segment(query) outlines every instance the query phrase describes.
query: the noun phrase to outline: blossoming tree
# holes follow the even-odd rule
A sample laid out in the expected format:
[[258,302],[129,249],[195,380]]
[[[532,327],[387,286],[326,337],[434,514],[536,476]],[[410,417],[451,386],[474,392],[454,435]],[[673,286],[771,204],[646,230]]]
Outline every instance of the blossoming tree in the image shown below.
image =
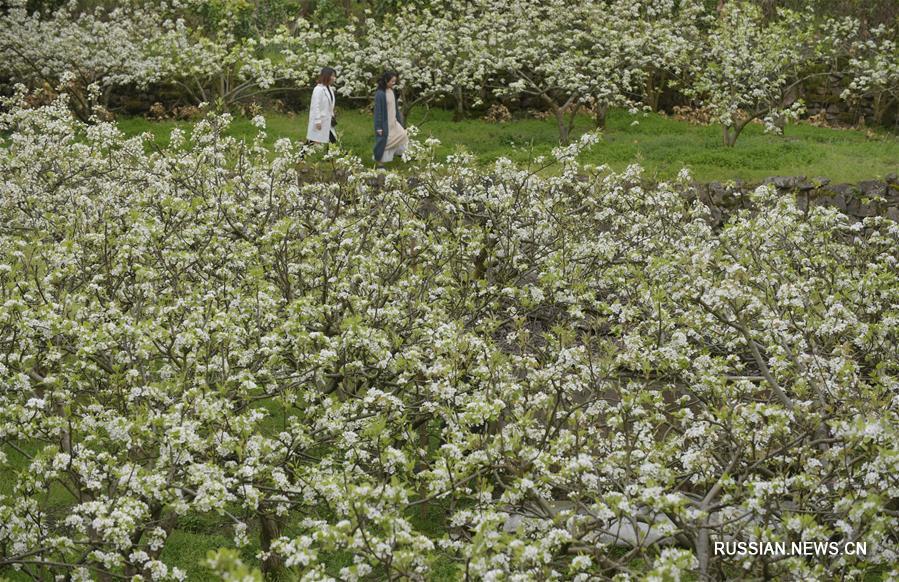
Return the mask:
[[872,99],[874,123],[882,123],[884,113],[899,100],[899,47],[894,31],[883,25],[871,31],[869,37],[863,39],[853,35],[855,41],[851,48],[848,66],[849,84],[842,94],[842,98],[855,103],[867,98]]
[[400,75],[398,88],[404,112],[408,113],[414,106],[452,98],[460,114],[466,100],[478,102],[481,96],[479,92],[488,69],[485,48],[485,40],[478,30],[477,10],[474,3],[447,0],[424,7],[413,3],[379,20],[371,17],[351,22],[346,30],[335,32],[334,42],[338,47],[335,61],[341,72],[341,91],[348,95],[370,98],[376,81],[385,70],[394,70]]
[[124,85],[144,87],[158,79],[158,62],[148,57],[150,45],[158,35],[157,21],[151,12],[123,7],[105,13],[101,10],[76,14],[68,4],[49,14],[28,13],[25,0],[11,0],[0,14],[0,76],[35,87],[43,87],[52,91],[64,83],[74,109],[85,121],[91,115],[87,87],[95,83],[100,89],[106,103],[114,88]]
[[[493,79],[487,78],[495,94],[501,96],[526,95],[536,97],[550,109],[556,121],[561,143],[567,143],[578,112],[591,97],[607,100],[612,98],[609,86],[618,86],[611,80],[625,78],[626,72],[617,78],[617,71],[605,76],[601,70],[607,57],[616,52],[617,45],[614,41],[593,33],[598,14],[591,3],[571,2],[564,0],[545,2],[521,0],[503,7],[497,2],[484,1],[481,5],[481,28],[488,39],[488,47]],[[602,46],[606,50],[594,52],[593,46]]]
[[778,121],[797,118],[803,109],[801,101],[794,100],[791,93],[807,76],[821,57],[814,49],[819,46],[815,41],[813,28],[804,16],[788,10],[780,10],[773,21],[766,21],[758,7],[744,2],[728,2],[723,6],[719,16],[713,19],[707,41],[697,46],[689,80],[682,90],[708,108],[723,128],[723,144],[732,147],[744,128],[755,119],[764,119],[768,131],[779,131]]
[[[334,172],[328,181],[309,180],[296,168],[304,148],[284,139],[264,148],[265,126],[249,144],[224,135],[230,117],[209,115],[190,134],[174,129],[170,146],[152,152],[141,137],[127,139],[110,123],[83,124],[72,117],[65,102],[28,108],[21,92],[0,115],[0,413],[0,575],[16,568],[35,578],[166,580],[186,577],[162,554],[175,532],[200,516],[214,518],[267,574],[307,579],[430,579],[438,568],[457,577],[537,580],[748,576],[858,578],[876,570],[897,576],[895,513],[899,327],[895,221],[875,215],[856,223],[836,210],[819,206],[806,209],[762,186],[721,227],[714,227],[687,174],[666,183],[649,184],[635,165],[622,173],[577,164],[577,153],[597,140],[591,133],[552,154],[558,172],[542,177],[502,160],[483,170],[461,155],[436,163],[426,144],[414,143],[412,176],[377,172],[334,150],[327,156]],[[713,556],[713,543],[725,540],[796,541],[856,540],[878,549],[865,556]],[[253,577],[249,566],[227,549],[206,562],[217,573]]]

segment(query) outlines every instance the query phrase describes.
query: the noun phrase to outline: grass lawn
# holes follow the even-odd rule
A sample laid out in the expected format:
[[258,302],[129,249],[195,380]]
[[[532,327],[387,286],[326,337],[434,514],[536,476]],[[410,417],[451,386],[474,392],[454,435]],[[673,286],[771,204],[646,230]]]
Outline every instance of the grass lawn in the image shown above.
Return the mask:
[[[603,140],[582,158],[583,163],[606,164],[619,171],[631,163],[641,163],[649,177],[664,179],[675,176],[682,167],[688,166],[697,180],[707,181],[736,179],[755,180],[778,175],[822,176],[838,183],[880,178],[899,170],[899,136],[888,133],[820,128],[805,124],[788,125],[783,136],[766,135],[758,124],[747,127],[733,148],[721,146],[721,127],[695,125],[654,114],[632,116],[622,109],[610,112]],[[454,123],[451,112],[437,109],[428,111],[420,108],[412,111],[409,122],[420,128],[419,140],[432,135],[442,141],[437,151],[440,157],[463,150],[472,153],[486,165],[501,157],[507,157],[524,166],[535,156],[549,154],[559,141],[554,120],[523,119],[497,125],[473,118]],[[367,162],[372,158],[373,134],[371,115],[359,110],[341,110],[338,115],[341,145]],[[269,144],[282,137],[305,140],[307,114],[291,115],[268,112],[266,116]],[[150,131],[160,145],[167,143],[170,130],[175,127],[189,128],[192,122],[150,121],[140,117],[119,118],[118,124],[127,135]],[[250,136],[256,131],[249,119],[236,117],[229,132],[233,136]],[[577,120],[574,137],[592,128],[592,120],[585,115]]]

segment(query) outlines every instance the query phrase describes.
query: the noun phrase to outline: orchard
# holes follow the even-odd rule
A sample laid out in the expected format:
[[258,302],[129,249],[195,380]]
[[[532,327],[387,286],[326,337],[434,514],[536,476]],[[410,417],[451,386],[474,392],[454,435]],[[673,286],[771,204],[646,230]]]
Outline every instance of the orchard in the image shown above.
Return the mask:
[[[813,580],[899,579],[899,222],[886,211],[857,217],[825,204],[809,204],[768,184],[730,190],[739,203],[722,217],[703,199],[689,169],[660,181],[634,162],[623,170],[582,161],[600,142],[610,109],[652,110],[673,91],[709,113],[722,149],[740,148],[738,136],[758,118],[773,133],[804,116],[796,88],[839,70],[845,103],[875,102],[880,122],[894,114],[898,80],[895,28],[835,13],[816,18],[785,8],[772,13],[750,3],[531,0],[386,3],[344,15],[337,5],[296,18],[288,2],[177,2],[42,6],[10,0],[0,11],[0,78],[10,81],[0,118],[0,580]],[[439,142],[414,131],[401,168],[380,169],[337,146],[323,152],[299,139],[272,138],[265,115],[255,115],[247,139],[228,134],[242,104],[303,87],[327,63],[338,70],[338,99],[363,98],[385,65],[399,71],[406,111],[444,107],[462,116],[493,103],[540,103],[558,131],[558,146],[521,166],[503,157],[486,165],[464,151],[438,157]],[[157,92],[203,108],[189,129],[174,128],[160,147],[149,133],[129,137],[108,115],[122,96]],[[719,551],[734,543],[854,543],[867,551],[811,554]],[[177,541],[212,522],[216,543],[198,558],[183,559]]]

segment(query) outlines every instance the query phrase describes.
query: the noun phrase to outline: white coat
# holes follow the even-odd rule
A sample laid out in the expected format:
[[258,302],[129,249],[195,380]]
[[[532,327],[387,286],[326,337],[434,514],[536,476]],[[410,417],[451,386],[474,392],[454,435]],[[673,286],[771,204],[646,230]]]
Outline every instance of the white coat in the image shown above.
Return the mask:
[[[331,120],[334,115],[334,108],[336,99],[332,97],[332,93],[323,84],[319,84],[314,88],[311,100],[307,133],[307,140],[322,143],[329,143],[329,133],[334,131],[331,125]],[[316,129],[316,124],[320,124],[320,129]]]

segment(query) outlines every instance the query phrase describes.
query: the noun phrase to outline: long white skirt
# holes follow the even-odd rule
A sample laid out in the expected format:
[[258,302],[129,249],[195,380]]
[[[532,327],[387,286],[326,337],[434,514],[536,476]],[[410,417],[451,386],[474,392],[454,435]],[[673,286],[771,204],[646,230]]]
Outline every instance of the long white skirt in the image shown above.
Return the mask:
[[380,162],[390,162],[394,160],[394,156],[402,154],[406,149],[407,143],[402,143],[392,148],[385,148]]

